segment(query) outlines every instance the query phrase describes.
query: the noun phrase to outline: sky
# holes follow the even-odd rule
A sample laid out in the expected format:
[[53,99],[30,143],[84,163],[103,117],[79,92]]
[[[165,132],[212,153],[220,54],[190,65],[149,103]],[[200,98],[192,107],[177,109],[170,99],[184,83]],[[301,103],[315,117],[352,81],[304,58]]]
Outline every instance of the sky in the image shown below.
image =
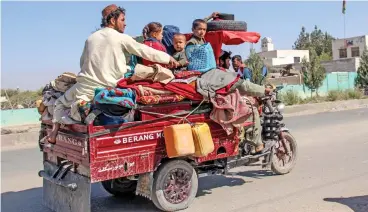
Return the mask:
[[[157,21],[165,25],[177,25],[183,33],[190,32],[193,19],[206,17],[215,11],[235,14],[235,19],[248,22],[248,31],[259,32],[262,37],[271,37],[276,49],[291,49],[300,32],[302,26],[306,27],[307,31],[312,31],[315,25],[338,38],[344,38],[344,17],[342,13],[342,1],[324,2],[313,1],[301,2],[292,2],[288,1],[282,2],[273,1],[269,2],[252,2],[248,1],[240,2],[144,2],[42,2],[2,2],[1,3],[1,88],[19,88],[23,90],[33,90],[38,89],[64,72],[72,72],[77,74],[80,70],[79,63],[85,40],[100,25],[102,9],[109,4],[114,3],[125,8],[126,12],[127,27],[125,33],[132,36],[140,35],[143,27],[151,21]],[[358,1],[347,1],[345,18],[346,28],[346,37],[360,36],[368,33],[368,12],[368,2]],[[225,46],[224,49],[245,57],[249,54],[250,43],[237,46]],[[258,52],[260,49],[260,42],[254,46]]]

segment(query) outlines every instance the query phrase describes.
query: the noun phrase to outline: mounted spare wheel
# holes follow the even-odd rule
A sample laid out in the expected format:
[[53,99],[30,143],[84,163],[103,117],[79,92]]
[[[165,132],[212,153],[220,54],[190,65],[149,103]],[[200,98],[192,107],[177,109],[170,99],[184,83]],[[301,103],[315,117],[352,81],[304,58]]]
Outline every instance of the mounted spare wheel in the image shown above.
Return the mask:
[[104,181],[101,182],[102,187],[109,193],[115,196],[121,197],[119,196],[125,196],[134,194],[135,191],[137,186],[137,181],[133,180],[129,180],[125,178],[119,178],[115,179]]
[[224,20],[219,20],[217,21],[212,21],[207,23],[207,31],[219,31],[223,30],[234,31],[247,31],[247,23],[243,21]]
[[219,19],[224,20],[235,20],[234,14],[220,13],[219,12],[218,17]]
[[192,166],[188,162],[181,160],[172,160],[162,164],[159,168],[155,173],[153,182],[151,198],[156,207],[161,210],[166,211],[176,211],[186,209],[192,202],[195,198],[197,193],[198,185],[198,178],[196,172]]

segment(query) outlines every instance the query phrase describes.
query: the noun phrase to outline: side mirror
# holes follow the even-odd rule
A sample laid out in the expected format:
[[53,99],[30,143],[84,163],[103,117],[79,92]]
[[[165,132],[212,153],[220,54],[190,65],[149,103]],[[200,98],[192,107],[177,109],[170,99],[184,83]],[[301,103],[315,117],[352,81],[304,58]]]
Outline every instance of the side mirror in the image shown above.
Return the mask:
[[267,67],[265,66],[263,66],[262,71],[262,76],[265,77],[267,76],[268,72]]

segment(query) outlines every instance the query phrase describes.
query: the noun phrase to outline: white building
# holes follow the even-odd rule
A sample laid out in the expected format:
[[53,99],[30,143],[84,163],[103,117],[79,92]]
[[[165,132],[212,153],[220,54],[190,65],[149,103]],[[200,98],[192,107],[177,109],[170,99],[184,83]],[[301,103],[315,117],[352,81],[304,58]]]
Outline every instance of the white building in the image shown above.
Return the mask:
[[301,63],[303,58],[305,57],[308,62],[309,60],[309,50],[275,50],[274,48],[274,44],[272,43],[272,39],[270,38],[264,37],[261,42],[262,46],[262,51],[258,53],[257,53],[263,60],[265,64],[266,65],[271,66],[286,65],[290,64]]
[[363,35],[365,36],[351,37],[352,38],[338,39],[332,41],[332,46],[333,60],[339,60],[337,59],[347,58],[360,57],[362,54],[365,48],[367,48],[368,50],[368,35]]

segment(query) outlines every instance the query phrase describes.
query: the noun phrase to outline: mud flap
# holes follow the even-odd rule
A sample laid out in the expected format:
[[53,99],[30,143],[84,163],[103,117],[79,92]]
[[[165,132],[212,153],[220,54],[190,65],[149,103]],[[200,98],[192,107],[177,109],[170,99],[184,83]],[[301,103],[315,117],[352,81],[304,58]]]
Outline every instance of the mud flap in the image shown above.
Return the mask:
[[39,172],[39,176],[43,178],[43,204],[47,207],[56,212],[91,212],[91,186],[90,179],[81,175],[74,173],[70,171],[71,164],[65,163],[59,166],[59,167],[55,165],[48,162],[44,162],[44,170]]

